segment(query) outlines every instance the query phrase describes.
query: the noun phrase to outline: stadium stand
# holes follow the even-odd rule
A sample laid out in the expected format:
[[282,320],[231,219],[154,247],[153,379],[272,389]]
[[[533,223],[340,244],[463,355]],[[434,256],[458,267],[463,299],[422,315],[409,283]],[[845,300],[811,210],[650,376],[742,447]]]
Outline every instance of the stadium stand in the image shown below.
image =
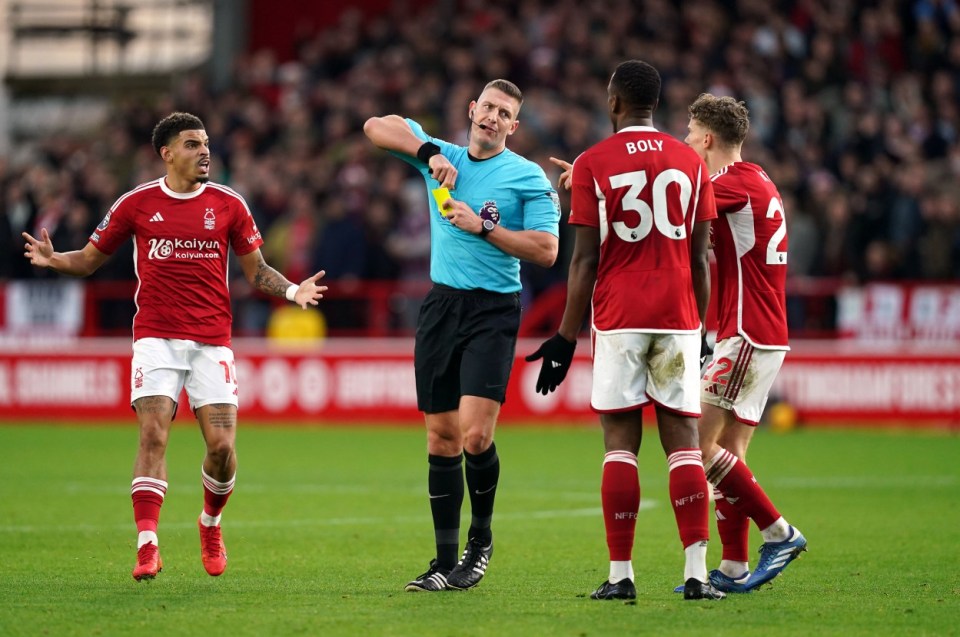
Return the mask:
[[[367,116],[395,111],[413,116],[441,138],[464,140],[468,128],[465,112],[444,105],[469,102],[489,77],[509,77],[526,93],[519,130],[509,145],[557,177],[549,155],[571,158],[611,130],[601,103],[610,70],[620,58],[651,60],[663,73],[666,88],[657,118],[660,127],[682,139],[687,123],[686,107],[701,91],[734,95],[749,104],[753,125],[744,156],[765,166],[784,194],[789,224],[792,333],[836,329],[833,293],[839,284],[878,281],[956,281],[960,276],[960,10],[954,2],[876,0],[872,2],[697,0],[690,2],[604,0],[586,4],[571,0],[463,1],[392,4],[375,15],[349,8],[325,28],[292,30],[286,48],[255,48],[234,59],[232,81],[218,90],[202,70],[185,74],[164,99],[134,96],[115,102],[102,125],[78,135],[51,134],[24,141],[31,151],[0,158],[0,282],[49,276],[31,269],[22,258],[20,231],[48,227],[59,250],[79,248],[117,195],[161,172],[149,142],[151,124],[172,109],[187,110],[204,118],[216,158],[215,178],[244,194],[267,241],[268,258],[295,280],[322,266],[341,298],[326,306],[330,334],[364,332],[371,319],[366,289],[378,290],[379,330],[407,330],[427,280],[428,241],[420,179],[367,144],[360,129]],[[553,268],[524,267],[526,306],[564,282],[571,238],[562,226],[561,257]],[[271,302],[246,293],[238,276],[236,325],[240,333],[264,333]],[[107,304],[116,285],[124,298],[133,275],[130,255],[119,254],[97,278]],[[122,330],[130,322],[110,308],[99,310],[98,331]]]

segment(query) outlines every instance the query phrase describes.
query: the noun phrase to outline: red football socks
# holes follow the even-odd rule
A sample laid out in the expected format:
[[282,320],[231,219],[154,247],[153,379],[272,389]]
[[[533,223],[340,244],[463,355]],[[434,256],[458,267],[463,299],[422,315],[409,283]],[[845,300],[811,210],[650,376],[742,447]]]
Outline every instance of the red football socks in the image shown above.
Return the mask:
[[640,488],[637,459],[635,455],[628,451],[610,451],[605,456],[603,466],[601,489],[602,507],[608,548],[611,561],[630,561],[631,557],[637,516],[640,500]]
[[754,521],[762,531],[781,518],[779,513],[755,479],[752,473],[743,461],[724,448],[708,462],[707,479],[724,494],[725,498],[745,515]]
[[695,543],[709,539],[709,499],[708,488],[704,474],[700,449],[678,449],[667,457],[669,473],[669,492],[682,544],[685,548]]
[[722,561],[749,562],[749,531],[750,519],[732,504],[726,500],[723,493],[719,492],[715,503],[716,509],[717,526],[719,537],[722,543]]
[[135,520],[138,532],[149,531],[156,533],[158,525],[159,516],[167,488],[167,482],[162,480],[148,477],[137,477],[132,481],[131,494]]

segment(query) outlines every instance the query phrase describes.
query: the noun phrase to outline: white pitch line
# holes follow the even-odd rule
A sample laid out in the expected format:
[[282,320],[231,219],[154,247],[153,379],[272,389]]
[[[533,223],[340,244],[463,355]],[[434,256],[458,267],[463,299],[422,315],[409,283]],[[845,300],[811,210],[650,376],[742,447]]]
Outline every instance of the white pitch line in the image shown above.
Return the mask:
[[[417,515],[386,517],[349,517],[314,519],[233,520],[225,523],[227,529],[252,529],[256,528],[293,527],[357,526],[395,524],[421,523],[430,518],[427,513],[423,515]],[[0,533],[21,533],[25,534],[38,533],[99,533],[107,531],[130,530],[133,523],[99,525],[85,524],[46,526],[24,525],[0,525]],[[533,519],[548,519],[602,516],[602,509],[598,507],[587,508],[495,513],[495,520],[502,521]],[[162,523],[160,528],[170,530],[182,530],[196,528],[196,521],[184,522]],[[650,509],[657,506],[656,501],[645,500],[640,503],[640,510]]]
[[[908,488],[920,490],[926,488],[950,488],[960,484],[960,477],[952,475],[880,476],[795,477],[772,477],[760,480],[765,486],[792,489],[858,490],[866,488]],[[349,517],[297,520],[229,521],[229,528],[269,528],[275,526],[315,527],[356,525],[422,523],[426,516],[400,516],[392,518],[380,517]],[[113,530],[130,530],[131,523],[107,525],[79,524],[66,526],[0,525],[0,533],[33,533],[62,532],[95,533]],[[602,510],[597,507],[495,514],[497,520],[570,518],[602,515]],[[328,494],[342,493],[359,494],[385,494],[385,489],[343,485],[301,485],[297,488],[287,488],[285,492]],[[82,483],[70,483],[64,488],[71,493],[125,494],[129,492],[127,487],[109,486],[92,486]],[[562,491],[554,496],[566,500],[588,500],[598,497],[596,492]],[[188,523],[163,523],[163,529],[192,529],[195,525],[195,520]],[[195,493],[200,491],[198,484],[175,486],[178,493]],[[251,493],[263,493],[270,490],[264,485],[243,485],[244,490]],[[397,492],[422,495],[422,486]],[[656,506],[655,501],[642,500],[640,510]]]
[[917,489],[955,486],[960,484],[960,476],[940,475],[942,476],[854,476],[838,477],[772,477],[765,479],[761,476],[760,483],[782,488],[831,489],[893,488],[906,487]]
[[[299,485],[287,485],[281,489],[274,485],[241,483],[237,488],[245,494],[274,494],[281,490],[285,493],[316,495],[374,495],[397,494],[406,496],[419,497],[426,495],[426,491],[423,485],[401,489],[367,486],[326,484]],[[72,495],[87,494],[115,496],[120,495],[129,495],[129,486],[122,484],[92,484],[76,482],[64,484],[62,491]],[[599,497],[599,489],[588,491],[580,491],[562,490],[551,495],[555,499],[563,500],[596,501]],[[199,494],[203,490],[199,481],[197,483],[168,485],[167,494]]]
[[[817,477],[804,476],[787,477],[764,474],[760,478],[764,485],[785,488],[842,489],[861,489],[865,487],[907,487],[919,489],[957,486],[960,482],[960,475],[879,476],[875,475]],[[293,484],[284,486],[281,490],[287,493],[310,494],[380,494],[391,493],[421,495],[425,492],[422,486],[399,489],[388,489],[382,487],[322,483],[318,484]],[[71,494],[99,494],[108,495],[129,494],[129,487],[124,484],[94,484],[73,482],[62,485],[62,490]],[[568,500],[591,500],[598,497],[598,490],[580,491],[565,489],[553,494],[553,497]],[[243,483],[238,488],[249,494],[275,493],[278,487],[259,483]],[[171,484],[167,490],[172,493],[194,494],[201,492],[201,486],[199,482]],[[654,488],[663,485],[650,483]]]

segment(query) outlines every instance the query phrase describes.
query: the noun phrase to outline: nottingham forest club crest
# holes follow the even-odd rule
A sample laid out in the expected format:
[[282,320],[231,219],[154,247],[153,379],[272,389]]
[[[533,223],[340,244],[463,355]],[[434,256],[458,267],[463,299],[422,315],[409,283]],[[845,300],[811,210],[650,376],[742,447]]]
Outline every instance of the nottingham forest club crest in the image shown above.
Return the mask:
[[204,218],[204,230],[214,230],[215,228],[216,219],[213,208],[206,208]]

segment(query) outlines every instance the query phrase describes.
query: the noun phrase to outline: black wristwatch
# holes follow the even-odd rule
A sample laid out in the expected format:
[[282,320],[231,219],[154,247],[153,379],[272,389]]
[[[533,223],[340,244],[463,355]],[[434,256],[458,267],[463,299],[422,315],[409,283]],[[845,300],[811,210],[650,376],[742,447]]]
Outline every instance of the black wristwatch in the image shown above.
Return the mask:
[[496,224],[490,219],[484,219],[482,223],[482,227],[478,237],[486,239],[487,235],[494,229]]

